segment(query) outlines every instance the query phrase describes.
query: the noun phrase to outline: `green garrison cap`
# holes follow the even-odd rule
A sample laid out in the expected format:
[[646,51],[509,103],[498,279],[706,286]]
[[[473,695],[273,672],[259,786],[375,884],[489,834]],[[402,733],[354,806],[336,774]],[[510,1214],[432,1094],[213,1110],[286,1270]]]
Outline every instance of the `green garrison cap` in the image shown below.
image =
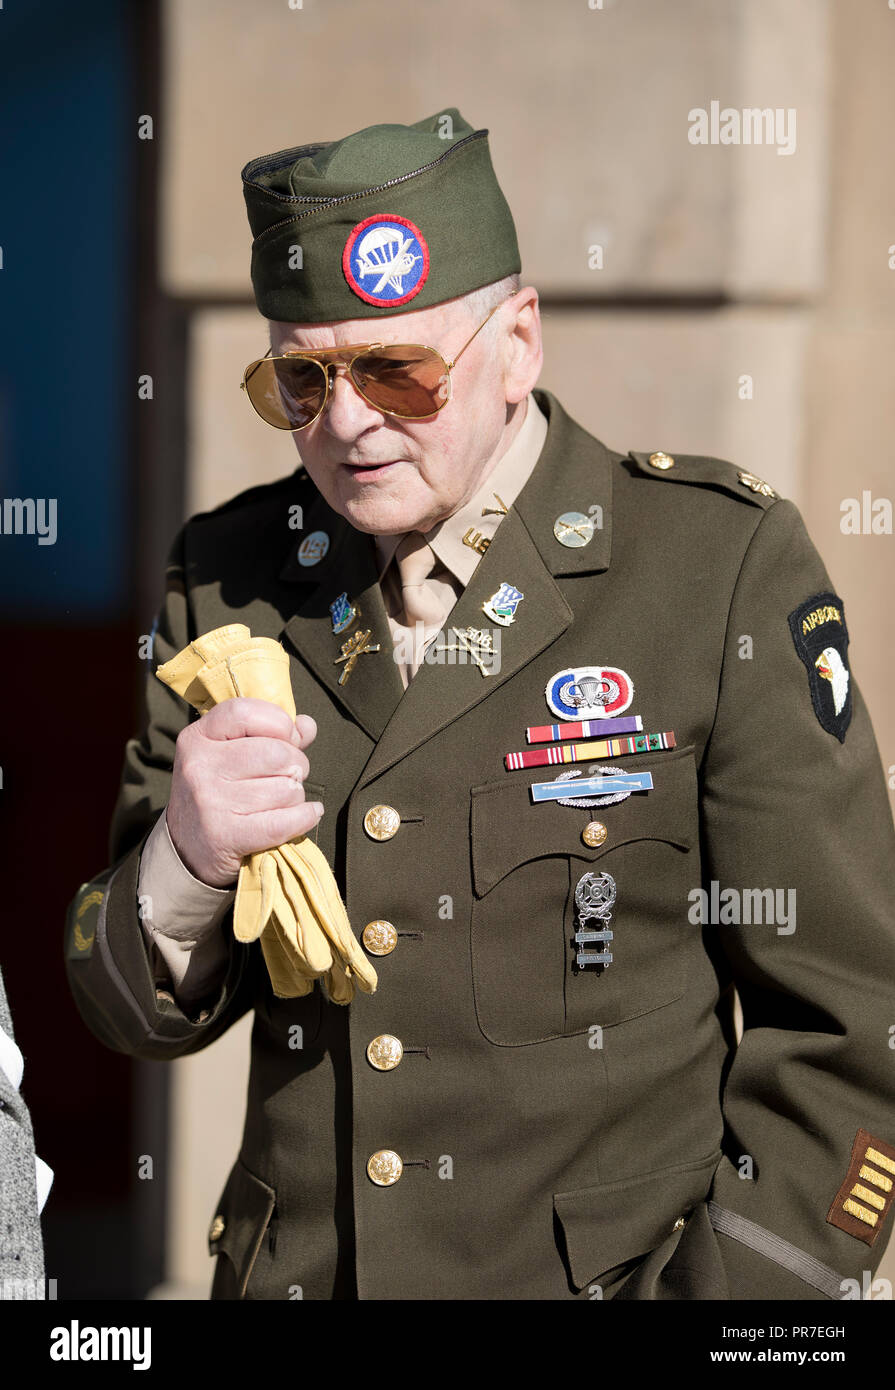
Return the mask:
[[243,188],[253,236],[251,275],[258,309],[268,319],[300,323],[384,316],[439,304],[521,270],[513,217],[493,171],[486,129],[474,130],[453,107],[411,125],[387,124],[371,126],[335,142],[310,144],[253,159],[242,171]]

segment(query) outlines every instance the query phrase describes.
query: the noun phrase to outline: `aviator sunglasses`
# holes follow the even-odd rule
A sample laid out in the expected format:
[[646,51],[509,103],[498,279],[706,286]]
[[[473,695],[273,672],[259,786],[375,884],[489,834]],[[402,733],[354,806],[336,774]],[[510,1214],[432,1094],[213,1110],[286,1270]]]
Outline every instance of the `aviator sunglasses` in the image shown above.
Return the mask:
[[408,420],[428,419],[438,413],[451,399],[451,372],[463,353],[497,310],[516,295],[517,291],[494,307],[452,360],[446,360],[435,348],[420,344],[358,344],[322,349],[299,350],[272,357],[272,350],[246,367],[241,385],[257,415],[274,428],[295,432],[309,426],[322,414],[333,386],[335,367],[345,367],[356,390],[367,402],[385,414]]

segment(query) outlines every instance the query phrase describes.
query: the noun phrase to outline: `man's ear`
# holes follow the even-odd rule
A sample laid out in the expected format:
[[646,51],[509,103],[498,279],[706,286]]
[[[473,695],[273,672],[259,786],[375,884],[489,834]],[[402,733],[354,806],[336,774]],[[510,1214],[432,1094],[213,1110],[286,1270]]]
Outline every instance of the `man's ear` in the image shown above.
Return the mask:
[[543,354],[538,296],[537,291],[532,287],[525,287],[519,291],[511,306],[512,317],[504,341],[504,373],[506,402],[514,404],[524,399],[538,380],[542,368]]

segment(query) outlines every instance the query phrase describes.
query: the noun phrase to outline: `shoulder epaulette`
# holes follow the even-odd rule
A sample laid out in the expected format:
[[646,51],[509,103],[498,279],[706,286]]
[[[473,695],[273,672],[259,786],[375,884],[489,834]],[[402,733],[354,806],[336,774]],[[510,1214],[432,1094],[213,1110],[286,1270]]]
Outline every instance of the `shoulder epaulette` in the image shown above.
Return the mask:
[[708,456],[684,455],[671,455],[661,451],[650,453],[631,451],[628,456],[635,463],[642,474],[671,481],[720,488],[741,500],[766,509],[779,499],[779,495],[773,487],[762,479],[728,461]]

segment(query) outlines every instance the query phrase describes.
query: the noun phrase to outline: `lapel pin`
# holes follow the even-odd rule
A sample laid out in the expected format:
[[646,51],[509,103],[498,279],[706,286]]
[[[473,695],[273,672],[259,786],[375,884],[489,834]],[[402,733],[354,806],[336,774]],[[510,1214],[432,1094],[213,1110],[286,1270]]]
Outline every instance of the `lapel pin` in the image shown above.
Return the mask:
[[339,684],[344,685],[350,677],[359,656],[364,653],[376,652],[380,651],[380,643],[371,644],[369,640],[371,635],[371,630],[359,630],[341,645],[341,655],[334,659],[334,664],[345,662],[344,668],[339,677]]
[[594,665],[565,669],[552,676],[545,690],[547,704],[551,711],[561,719],[580,720],[601,719],[620,714],[631,705],[634,695],[634,688],[630,676],[621,669]]
[[506,505],[495,491],[492,495],[498,503],[498,507],[482,507],[481,512],[482,516],[493,514],[506,515],[509,510]]
[[519,603],[524,597],[523,593],[508,582],[502,582],[498,590],[487,600],[482,605],[482,611],[494,622],[502,626],[507,626],[515,621],[515,612]]
[[319,530],[310,533],[303,539],[298,549],[297,555],[298,563],[305,567],[313,566],[323,559],[328,551],[330,543],[329,536],[325,531]]
[[594,525],[591,517],[586,514],[575,511],[570,511],[562,514],[556,518],[553,529],[555,538],[564,546],[568,548],[579,548],[588,544],[593,537]]
[[493,638],[490,633],[471,627],[462,630],[455,627],[451,629],[460,644],[442,644],[435,647],[435,651],[462,651],[469,655],[484,677],[494,674],[494,670],[487,667],[494,667],[495,655]]
[[355,620],[361,616],[361,611],[360,607],[350,602],[346,591],[340,594],[329,606],[332,619],[332,630],[334,634],[339,634],[347,629]]

